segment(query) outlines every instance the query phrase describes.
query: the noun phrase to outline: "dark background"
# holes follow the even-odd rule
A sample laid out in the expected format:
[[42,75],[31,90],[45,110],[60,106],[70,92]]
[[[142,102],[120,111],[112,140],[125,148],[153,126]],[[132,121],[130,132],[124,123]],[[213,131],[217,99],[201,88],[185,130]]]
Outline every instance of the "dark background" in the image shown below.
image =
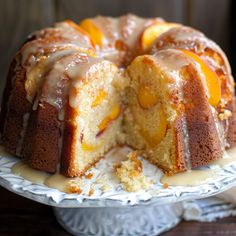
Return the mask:
[[69,18],[77,22],[86,17],[92,17],[98,14],[116,16],[130,12],[145,17],[154,17],[158,16],[162,17],[168,21],[174,21],[195,27],[203,32],[210,38],[217,42],[225,51],[230,60],[233,69],[236,68],[235,56],[236,54],[236,47],[234,43],[235,39],[235,17],[236,3],[232,0],[0,0],[0,55],[0,93],[1,93],[9,63],[11,59],[21,44],[32,31],[51,25],[56,21],[60,21]]
[[[54,22],[69,18],[77,22],[86,17],[92,17],[98,14],[116,16],[130,12],[145,17],[154,17],[158,16],[162,17],[168,21],[174,21],[195,27],[203,32],[210,38],[217,42],[226,53],[229,58],[235,77],[236,75],[236,1],[230,0],[0,0],[0,95],[2,90],[9,64],[11,59],[19,47],[25,40],[28,34],[35,30],[48,26],[53,25]],[[62,229],[57,222],[53,214],[52,208],[26,199],[9,192],[0,187],[0,235],[53,235],[66,236],[70,235]],[[226,218],[215,223],[183,222],[171,231],[163,235],[167,236],[190,235],[194,236],[223,235],[236,235],[236,219],[232,217]]]

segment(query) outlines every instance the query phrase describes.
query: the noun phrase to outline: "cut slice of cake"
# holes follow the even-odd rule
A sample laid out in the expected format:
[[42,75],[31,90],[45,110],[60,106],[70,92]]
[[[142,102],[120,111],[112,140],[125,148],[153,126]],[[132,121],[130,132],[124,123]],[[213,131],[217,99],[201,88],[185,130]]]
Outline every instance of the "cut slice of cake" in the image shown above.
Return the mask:
[[113,85],[113,80],[119,76],[119,70],[113,63],[96,58],[81,57],[80,62],[76,64],[74,59],[74,65],[67,72],[70,79],[70,84],[68,90],[67,104],[65,106],[64,128],[62,149],[61,156],[61,170],[62,174],[72,177],[81,175],[101,158],[110,149],[117,143],[117,137],[120,133],[120,129],[122,116],[122,108],[120,91]]
[[[207,164],[212,160],[220,158],[222,154],[221,142],[221,138],[216,125],[215,108],[209,103],[214,100],[214,104],[219,102],[220,86],[216,77],[208,78],[211,82],[207,83],[205,71],[203,71],[199,64],[180,50],[169,49],[161,51],[155,55],[146,55],[137,57],[127,69],[130,79],[130,86],[127,90],[127,109],[125,115],[125,129],[127,136],[127,143],[133,147],[144,151],[143,153],[146,158],[156,165],[160,167],[167,173],[171,174]],[[215,83],[214,89],[208,86],[213,83]]]

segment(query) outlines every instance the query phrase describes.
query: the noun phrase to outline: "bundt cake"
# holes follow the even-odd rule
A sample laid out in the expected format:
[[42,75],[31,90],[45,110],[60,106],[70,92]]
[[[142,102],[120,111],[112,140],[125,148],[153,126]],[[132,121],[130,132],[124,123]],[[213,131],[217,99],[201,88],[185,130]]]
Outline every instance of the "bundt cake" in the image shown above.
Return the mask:
[[224,149],[236,145],[236,110],[234,94],[234,83],[226,56],[218,46],[201,33],[191,28],[179,24],[166,22],[160,18],[143,19],[129,14],[118,18],[100,16],[83,20],[79,25],[69,20],[57,24],[53,27],[38,31],[31,35],[18,52],[11,63],[2,100],[0,120],[1,143],[7,150],[21,158],[32,167],[47,172],[54,173],[59,168],[61,173],[69,177],[80,176],[100,159],[108,150],[117,145],[128,145],[140,151],[144,157],[170,174],[205,165],[211,161],[221,157]]

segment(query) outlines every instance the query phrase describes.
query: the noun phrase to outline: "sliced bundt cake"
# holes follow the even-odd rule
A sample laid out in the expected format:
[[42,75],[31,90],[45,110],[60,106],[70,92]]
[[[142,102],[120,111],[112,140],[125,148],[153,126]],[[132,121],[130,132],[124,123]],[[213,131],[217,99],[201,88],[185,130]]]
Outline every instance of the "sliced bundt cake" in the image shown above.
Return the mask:
[[142,151],[147,158],[168,173],[175,173],[194,167],[202,166],[220,157],[225,147],[236,145],[234,84],[227,59],[220,48],[198,31],[173,23],[169,23],[159,18],[145,19],[129,14],[118,18],[100,16],[83,20],[79,25],[69,20],[59,23],[52,27],[34,33],[21,48],[11,64],[2,102],[0,118],[1,143],[12,153],[20,157],[33,168],[53,173],[59,168],[64,175],[71,177],[81,175],[104,155],[109,149],[118,144],[127,144]]

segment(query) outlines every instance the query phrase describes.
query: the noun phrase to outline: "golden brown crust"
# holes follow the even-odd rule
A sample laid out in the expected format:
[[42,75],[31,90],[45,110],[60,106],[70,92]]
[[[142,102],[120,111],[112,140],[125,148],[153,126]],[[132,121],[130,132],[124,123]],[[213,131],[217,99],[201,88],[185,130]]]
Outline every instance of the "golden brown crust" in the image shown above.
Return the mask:
[[60,121],[58,121],[58,110],[51,105],[45,102],[41,102],[36,110],[32,110],[30,115],[28,124],[25,136],[22,147],[22,154],[24,158],[24,161],[32,167],[36,169],[52,173],[56,172],[57,165],[59,157],[59,148],[58,148],[60,136]]
[[184,141],[183,124],[183,115],[184,114],[180,115],[179,116],[175,121],[174,126],[175,132],[175,142],[176,146],[175,150],[176,160],[176,164],[175,168],[174,173],[181,172],[187,170],[187,168],[185,158],[185,150]]
[[234,97],[232,101],[228,106],[227,109],[229,109],[232,113],[232,115],[227,122],[225,122],[227,133],[227,141],[229,145],[228,149],[229,148],[234,147],[236,146],[236,98]]
[[16,69],[17,65],[19,62],[19,55],[17,55],[12,61],[10,65],[6,81],[5,87],[3,93],[1,105],[0,122],[0,133],[4,132],[3,131],[4,125],[6,120],[6,116],[8,108],[8,102],[12,89],[12,79],[15,77],[16,73]]
[[12,87],[11,94],[9,95],[9,99],[4,106],[3,105],[4,109],[1,117],[5,117],[5,121],[2,133],[2,143],[11,153],[16,154],[16,150],[21,137],[21,132],[23,128],[23,116],[27,113],[29,113],[31,109],[31,105],[26,98],[26,93],[24,85],[26,78],[26,73],[25,69],[21,66],[17,64],[15,68],[9,68],[14,71],[13,78],[7,78],[12,82]]
[[186,82],[183,87],[184,97],[186,102],[185,107],[185,111],[186,121],[188,136],[189,140],[188,140],[190,155],[190,159],[191,167],[193,168],[206,165],[211,161],[218,159],[222,156],[222,152],[220,139],[217,130],[213,115],[210,107],[208,103],[208,99],[201,80],[195,68],[191,65],[185,67],[182,71],[184,77]]
[[75,154],[75,147],[76,139],[75,141],[76,133],[76,125],[74,122],[74,120],[76,116],[75,110],[70,107],[68,103],[67,103],[65,111],[65,115],[63,131],[63,139],[61,155],[60,172],[64,175],[68,177],[76,176],[77,172],[72,163],[73,162],[73,158]]

